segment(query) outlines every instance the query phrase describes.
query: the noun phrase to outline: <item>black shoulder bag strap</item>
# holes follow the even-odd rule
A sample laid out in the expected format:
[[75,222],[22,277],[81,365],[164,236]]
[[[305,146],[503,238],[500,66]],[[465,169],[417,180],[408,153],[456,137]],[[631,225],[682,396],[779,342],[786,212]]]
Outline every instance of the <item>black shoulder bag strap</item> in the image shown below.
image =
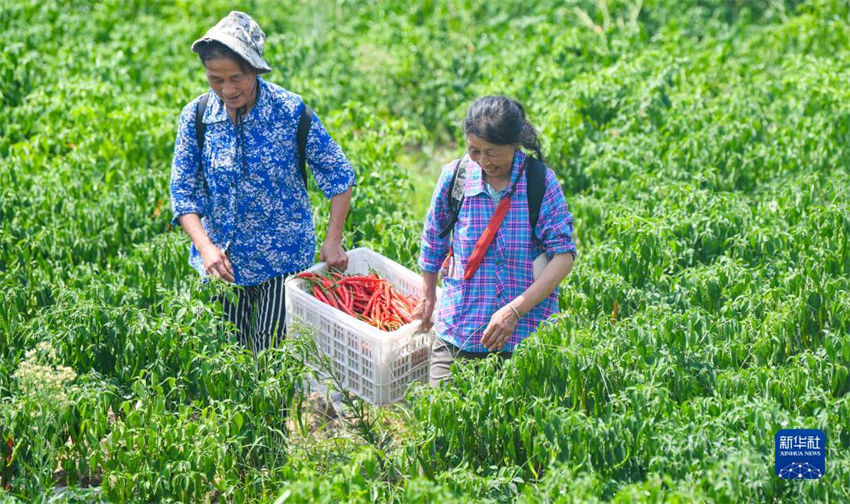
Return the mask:
[[541,205],[545,190],[545,184],[546,168],[545,164],[536,158],[532,157],[526,169],[527,195],[527,202],[529,213],[529,222],[533,233],[539,219]]
[[206,125],[203,121],[204,113],[208,103],[209,93],[206,93],[199,99],[196,111],[195,120],[196,138],[201,153],[203,153]]
[[451,232],[458,219],[459,213],[463,203],[467,168],[469,160],[468,154],[465,154],[458,162],[454,171],[451,182],[448,205],[449,205],[450,220],[440,233],[439,237],[444,238]]
[[[208,103],[209,93],[206,93],[199,99],[196,111],[195,118],[196,139],[199,147],[199,163],[198,167],[199,173],[203,176],[203,154],[205,139],[205,135],[206,125],[203,121],[203,117]],[[209,189],[207,181],[205,177],[203,177],[204,187],[207,194],[209,193]]]
[[314,113],[306,103],[304,103],[297,130],[297,144],[299,172],[306,188],[307,183],[306,162],[306,147],[308,136]]

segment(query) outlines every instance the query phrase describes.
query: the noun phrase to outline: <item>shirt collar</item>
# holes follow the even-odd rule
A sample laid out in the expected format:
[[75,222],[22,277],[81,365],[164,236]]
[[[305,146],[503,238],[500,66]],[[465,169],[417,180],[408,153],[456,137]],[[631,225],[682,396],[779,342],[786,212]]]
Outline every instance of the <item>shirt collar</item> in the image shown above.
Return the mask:
[[[465,197],[471,197],[485,192],[484,183],[482,175],[482,170],[476,162],[470,160],[467,170],[467,176],[464,188],[464,193]],[[508,187],[512,187],[518,177],[520,168],[525,160],[526,155],[520,149],[516,149],[512,163],[511,172],[511,179]]]
[[[258,94],[257,100],[254,106],[245,118],[246,122],[257,120],[268,117],[272,104],[271,92],[268,88],[268,84],[259,76],[257,76],[258,84],[257,90]],[[210,89],[208,102],[208,106],[204,114],[203,123],[210,124],[229,120],[223,101]]]

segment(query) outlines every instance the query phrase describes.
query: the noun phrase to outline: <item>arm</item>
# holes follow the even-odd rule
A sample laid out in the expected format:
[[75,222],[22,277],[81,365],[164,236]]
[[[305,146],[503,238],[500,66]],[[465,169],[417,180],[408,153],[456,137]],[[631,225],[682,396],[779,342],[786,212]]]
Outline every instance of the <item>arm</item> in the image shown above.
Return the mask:
[[344,271],[348,265],[348,257],[342,246],[342,234],[345,222],[350,206],[352,192],[352,188],[350,187],[343,192],[336,195],[331,198],[330,207],[330,214],[326,236],[320,251],[320,258],[328,264],[328,266]]
[[575,257],[576,249],[573,239],[573,218],[568,210],[563,192],[552,170],[547,170],[546,189],[541,206],[540,218],[534,231],[536,237],[542,242],[547,254],[551,259],[539,277],[521,294],[494,313],[482,337],[481,343],[490,350],[499,350],[513,333],[521,317],[533,309],[556,290],[561,281],[571,272]]
[[329,267],[345,270],[348,264],[348,257],[342,246],[342,235],[346,218],[350,208],[352,189],[356,182],[356,178],[350,163],[339,146],[331,137],[324,127],[317,115],[314,114],[307,140],[306,155],[310,169],[317,184],[330,203],[330,213],[326,237],[320,250],[320,258],[327,263]]
[[483,335],[481,342],[488,350],[495,351],[502,347],[514,331],[521,317],[530,311],[542,301],[556,290],[560,283],[571,271],[575,259],[572,253],[562,253],[554,256],[544,269],[539,278],[521,294],[499,310],[492,316],[489,324]]
[[[521,316],[529,312],[547,297],[555,291],[562,281],[571,272],[574,261],[574,256],[570,253],[562,253],[554,256],[545,267],[539,278],[535,281],[524,292],[509,303]],[[511,316],[515,316],[511,310]]]
[[235,282],[233,269],[228,257],[225,253],[211,242],[206,232],[203,228],[198,214],[191,213],[179,216],[179,222],[181,226],[191,238],[194,245],[202,257],[204,269],[209,275],[220,277],[228,282]]
[[413,317],[423,320],[422,330],[427,331],[432,325],[431,320],[436,301],[436,287],[438,272],[448,253],[450,242],[449,237],[440,238],[439,234],[449,219],[448,199],[453,171],[451,165],[444,167],[435,189],[425,221],[421,242],[421,253],[418,261],[422,274],[424,286],[424,295],[422,301],[414,310]]
[[433,324],[432,320],[433,311],[435,307],[436,299],[436,294],[437,272],[425,272],[424,270],[422,274],[424,287],[424,295],[421,301],[414,310],[413,318],[422,320],[421,330],[426,331],[430,329]]
[[170,187],[171,191],[173,211],[172,225],[179,224],[189,235],[202,258],[205,271],[211,275],[220,277],[230,282],[234,281],[233,271],[227,256],[211,242],[201,224],[200,218],[207,210],[209,197],[204,182],[204,174],[201,165],[201,153],[195,134],[195,116],[197,109],[197,100],[185,106],[181,114],[173,157]]

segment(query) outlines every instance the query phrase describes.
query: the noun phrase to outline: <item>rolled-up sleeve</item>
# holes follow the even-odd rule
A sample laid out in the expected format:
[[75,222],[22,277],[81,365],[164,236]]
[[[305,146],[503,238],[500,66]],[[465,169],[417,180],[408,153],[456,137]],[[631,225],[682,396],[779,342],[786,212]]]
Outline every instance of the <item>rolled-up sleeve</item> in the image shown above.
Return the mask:
[[450,187],[453,174],[453,165],[449,164],[444,167],[435,189],[425,220],[421,243],[421,252],[418,262],[421,272],[433,273],[438,272],[447,255],[450,244],[450,234],[443,238],[439,236],[441,232],[450,219],[450,215],[448,203]]
[[312,120],[306,146],[306,159],[315,180],[325,197],[329,199],[345,191],[356,183],[355,174],[349,161],[339,146],[330,136],[318,116],[314,114]]
[[568,210],[566,200],[562,189],[553,171],[547,168],[545,185],[546,189],[541,205],[538,222],[534,231],[536,236],[542,243],[547,254],[550,258],[555,255],[565,253],[571,253],[576,256],[576,248],[573,238],[574,227],[572,214]]
[[197,105],[197,99],[187,105],[183,110],[180,116],[173,157],[170,186],[173,214],[172,225],[177,225],[179,216],[192,213],[203,215],[207,213],[209,197],[200,160],[201,154],[196,137],[196,130],[194,122]]

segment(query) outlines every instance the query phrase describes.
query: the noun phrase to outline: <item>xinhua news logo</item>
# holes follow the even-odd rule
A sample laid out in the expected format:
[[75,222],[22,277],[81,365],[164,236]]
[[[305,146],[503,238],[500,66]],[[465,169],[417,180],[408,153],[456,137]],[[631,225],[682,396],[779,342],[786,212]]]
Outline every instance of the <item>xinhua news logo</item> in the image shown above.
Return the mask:
[[825,436],[822,430],[814,429],[788,429],[778,431],[775,436],[775,472],[781,479],[820,479],[825,471]]

